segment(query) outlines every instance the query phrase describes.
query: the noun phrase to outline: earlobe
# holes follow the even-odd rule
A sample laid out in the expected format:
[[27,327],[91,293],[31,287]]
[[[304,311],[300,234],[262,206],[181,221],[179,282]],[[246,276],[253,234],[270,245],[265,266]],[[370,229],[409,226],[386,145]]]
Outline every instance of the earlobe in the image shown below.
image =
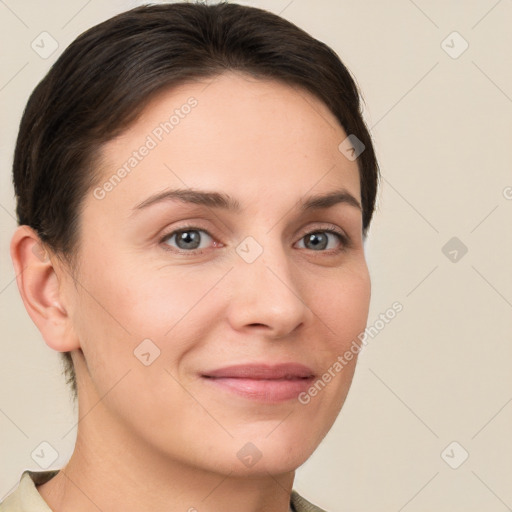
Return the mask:
[[11,240],[10,251],[19,291],[27,312],[50,348],[61,352],[70,351],[80,347],[64,302],[65,298],[61,281],[65,276],[59,275],[50,255],[41,242],[36,232],[26,224],[17,228]]

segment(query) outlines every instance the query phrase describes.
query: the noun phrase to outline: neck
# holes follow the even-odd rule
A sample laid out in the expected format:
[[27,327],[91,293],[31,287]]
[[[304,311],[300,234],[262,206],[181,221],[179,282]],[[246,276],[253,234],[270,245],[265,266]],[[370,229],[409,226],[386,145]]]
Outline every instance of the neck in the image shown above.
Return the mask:
[[88,512],[92,510],[134,512],[151,511],[218,512],[232,510],[239,512],[288,512],[294,472],[273,475],[265,471],[242,474],[232,471],[226,474],[205,469],[205,466],[193,465],[188,461],[180,461],[158,451],[122,426],[102,405],[101,400],[89,400],[82,393],[78,411],[91,411],[83,416],[79,413],[79,421],[75,449],[69,461],[54,478],[38,487],[38,491],[54,512],[69,510],[76,512]]

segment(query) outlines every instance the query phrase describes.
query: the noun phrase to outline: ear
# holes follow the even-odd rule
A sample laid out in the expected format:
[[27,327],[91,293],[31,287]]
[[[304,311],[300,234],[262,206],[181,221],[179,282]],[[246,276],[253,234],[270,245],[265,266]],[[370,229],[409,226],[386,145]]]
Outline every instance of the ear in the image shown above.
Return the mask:
[[36,232],[26,224],[17,228],[11,240],[10,252],[16,275],[17,285],[27,312],[38,329],[49,347],[60,352],[70,351],[80,348],[78,339],[74,332],[70,317],[67,312],[66,308],[63,283],[65,279],[73,280],[57,263],[55,255],[53,263],[49,253],[42,244]]

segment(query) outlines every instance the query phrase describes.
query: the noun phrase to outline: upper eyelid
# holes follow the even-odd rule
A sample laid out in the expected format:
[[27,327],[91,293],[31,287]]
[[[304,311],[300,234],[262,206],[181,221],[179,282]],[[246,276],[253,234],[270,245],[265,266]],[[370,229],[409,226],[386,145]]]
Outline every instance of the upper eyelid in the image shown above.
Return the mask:
[[[177,232],[189,229],[190,230],[199,230],[207,232],[210,236],[214,236],[211,233],[209,228],[203,226],[198,222],[191,221],[189,224],[185,224],[182,226],[174,227],[168,231],[164,230],[163,236],[168,236]],[[324,222],[316,221],[322,225],[317,228],[303,228],[305,229],[300,231],[306,234],[319,230],[325,230],[332,229],[333,231],[342,232],[339,234],[345,234],[345,236],[349,236],[348,235],[345,230],[336,225],[331,222]]]
[[[336,234],[341,237],[342,242],[347,244],[350,242],[350,238],[346,231],[331,223],[327,222],[316,228],[305,228],[301,233],[299,240],[308,234],[320,231],[332,231]],[[203,231],[214,240],[216,240],[216,236],[212,234],[208,228],[203,227],[198,223],[190,223],[189,225],[185,225],[180,227],[176,227],[164,233],[159,237],[161,242],[172,237],[174,235],[182,231],[191,230]]]

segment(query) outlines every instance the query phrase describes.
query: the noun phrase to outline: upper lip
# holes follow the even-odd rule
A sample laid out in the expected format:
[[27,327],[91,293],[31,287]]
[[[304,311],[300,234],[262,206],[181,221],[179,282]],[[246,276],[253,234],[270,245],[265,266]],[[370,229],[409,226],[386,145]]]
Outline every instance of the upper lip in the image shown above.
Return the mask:
[[201,375],[205,377],[224,378],[241,378],[259,380],[269,380],[307,378],[314,376],[314,372],[306,366],[298,363],[282,363],[280,364],[244,364],[234,365],[208,371]]

